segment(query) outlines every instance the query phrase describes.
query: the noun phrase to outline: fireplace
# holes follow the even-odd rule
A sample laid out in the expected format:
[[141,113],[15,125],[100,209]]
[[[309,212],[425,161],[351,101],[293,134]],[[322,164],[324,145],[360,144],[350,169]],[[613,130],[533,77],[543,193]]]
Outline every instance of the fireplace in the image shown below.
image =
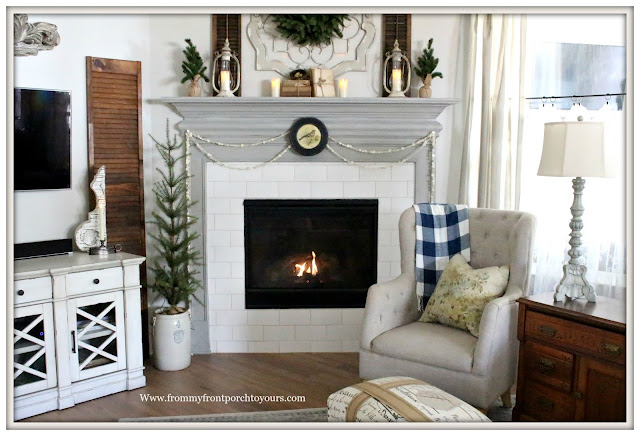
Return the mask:
[[244,200],[245,231],[245,305],[247,309],[264,308],[341,308],[364,307],[368,288],[377,280],[378,216],[378,200]]

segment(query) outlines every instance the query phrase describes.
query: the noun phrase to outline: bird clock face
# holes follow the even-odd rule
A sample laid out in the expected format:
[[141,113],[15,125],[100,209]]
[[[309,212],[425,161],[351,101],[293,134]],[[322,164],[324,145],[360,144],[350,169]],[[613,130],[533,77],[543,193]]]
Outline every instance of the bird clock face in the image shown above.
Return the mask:
[[290,139],[292,147],[300,154],[307,156],[315,155],[321,152],[326,146],[328,138],[328,133],[324,124],[316,118],[309,117],[297,119],[292,126],[290,132]]

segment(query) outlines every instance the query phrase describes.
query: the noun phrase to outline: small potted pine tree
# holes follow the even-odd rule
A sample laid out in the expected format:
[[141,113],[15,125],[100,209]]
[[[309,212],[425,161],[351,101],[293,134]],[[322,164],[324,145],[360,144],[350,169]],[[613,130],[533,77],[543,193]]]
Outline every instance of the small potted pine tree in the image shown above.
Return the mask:
[[189,305],[191,298],[203,304],[194,294],[201,286],[201,282],[197,277],[197,272],[191,269],[190,265],[200,263],[201,259],[199,252],[191,248],[191,242],[198,237],[197,232],[189,231],[198,219],[188,214],[188,208],[194,204],[187,198],[187,172],[178,170],[177,165],[183,166],[186,155],[184,151],[184,141],[178,142],[175,137],[171,140],[167,121],[167,142],[163,144],[152,138],[160,155],[165,163],[165,169],[158,169],[161,179],[154,183],[153,191],[155,199],[156,210],[152,214],[152,223],[157,227],[157,233],[149,235],[155,242],[153,248],[157,254],[152,257],[149,268],[153,275],[153,283],[149,286],[168,305],[154,311],[153,324],[153,338],[154,366],[160,370],[173,371],[184,369],[189,366],[191,361],[190,344],[191,323]]
[[201,88],[199,82],[200,77],[207,82],[211,81],[205,73],[207,67],[203,65],[203,60],[196,47],[189,38],[184,40],[188,45],[183,51],[185,59],[182,63],[182,70],[185,75],[180,82],[185,83],[188,79],[190,82],[188,89],[188,95],[197,97],[201,96]]
[[430,98],[432,94],[431,85],[433,78],[438,77],[443,78],[442,73],[434,71],[439,63],[439,58],[435,58],[433,54],[434,50],[432,47],[433,41],[432,37],[428,42],[427,48],[423,49],[423,53],[418,59],[418,66],[414,68],[417,75],[421,78],[423,85],[419,90],[419,97],[424,98]]

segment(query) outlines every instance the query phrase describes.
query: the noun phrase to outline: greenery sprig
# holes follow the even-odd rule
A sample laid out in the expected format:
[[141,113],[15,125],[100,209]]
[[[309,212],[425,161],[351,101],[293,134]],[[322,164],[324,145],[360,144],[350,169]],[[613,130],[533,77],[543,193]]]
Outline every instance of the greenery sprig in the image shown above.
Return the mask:
[[443,78],[442,72],[434,72],[439,62],[439,58],[435,58],[433,54],[434,50],[432,47],[433,41],[432,37],[428,42],[427,48],[423,49],[423,53],[418,59],[418,66],[414,68],[417,75],[422,79],[426,78],[429,73],[433,78],[438,77]]
[[330,44],[332,37],[343,37],[342,31],[345,27],[344,20],[351,20],[347,14],[279,14],[273,16],[273,20],[277,25],[276,29],[286,38],[301,46],[317,46],[323,44]]
[[204,73],[207,68],[204,64],[203,60],[196,47],[189,38],[184,40],[188,45],[183,51],[186,59],[182,63],[182,70],[185,75],[180,83],[184,83],[188,80],[194,80],[197,74],[207,82],[211,81]]
[[[196,223],[197,218],[188,214],[188,208],[196,203],[188,200],[187,193],[187,181],[189,177],[185,171],[179,172],[176,166],[185,159],[186,155],[183,151],[184,141],[178,142],[175,136],[171,141],[169,134],[169,125],[167,120],[167,139],[165,144],[159,142],[152,137],[157,149],[165,164],[166,170],[158,169],[161,177],[154,185],[153,191],[157,211],[152,212],[152,222],[157,228],[157,233],[149,236],[155,241],[154,245],[157,255],[153,257],[149,269],[154,273],[154,281],[150,286],[153,291],[164,297],[170,306],[165,313],[172,314],[180,313],[189,308],[190,297],[193,296],[198,302],[203,303],[193,294],[202,286],[201,282],[196,276],[199,272],[189,269],[190,264],[199,265],[201,261],[200,252],[190,249],[190,243],[198,237],[197,232],[191,232],[190,228]],[[182,302],[184,307],[178,307]]]

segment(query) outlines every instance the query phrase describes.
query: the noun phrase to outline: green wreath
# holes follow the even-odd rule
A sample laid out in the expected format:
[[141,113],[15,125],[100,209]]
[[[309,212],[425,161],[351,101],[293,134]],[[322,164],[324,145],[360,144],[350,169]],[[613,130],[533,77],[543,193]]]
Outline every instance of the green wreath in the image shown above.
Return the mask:
[[335,35],[340,38],[344,37],[342,31],[345,26],[344,21],[350,19],[347,14],[280,14],[278,15],[273,15],[273,20],[277,25],[276,29],[286,38],[301,46],[317,46],[323,44],[330,44],[331,40]]

